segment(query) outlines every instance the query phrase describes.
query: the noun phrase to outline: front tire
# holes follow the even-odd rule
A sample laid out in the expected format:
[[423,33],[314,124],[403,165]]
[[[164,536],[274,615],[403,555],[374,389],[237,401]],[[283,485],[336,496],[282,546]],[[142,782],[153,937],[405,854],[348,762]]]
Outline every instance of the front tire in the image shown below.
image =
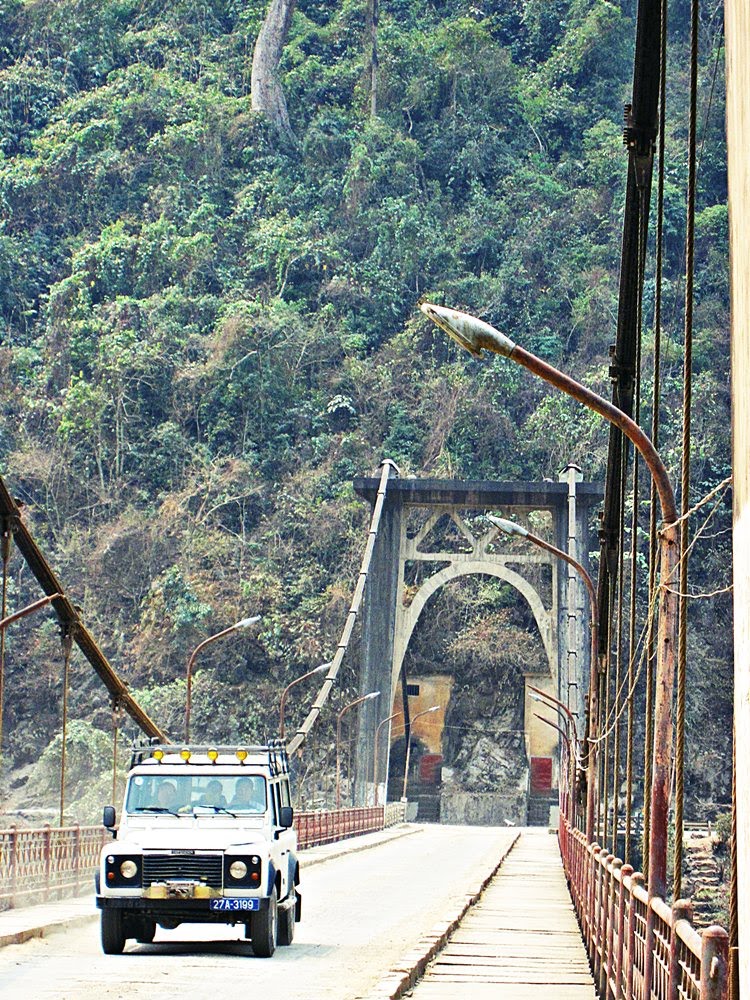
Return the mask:
[[122,954],[126,940],[122,911],[115,909],[103,909],[101,915],[101,941],[103,953],[109,955]]
[[251,940],[254,953],[259,957],[271,957],[274,953],[277,941],[278,929],[278,905],[276,888],[274,886],[268,901],[268,908],[253,915],[251,923]]

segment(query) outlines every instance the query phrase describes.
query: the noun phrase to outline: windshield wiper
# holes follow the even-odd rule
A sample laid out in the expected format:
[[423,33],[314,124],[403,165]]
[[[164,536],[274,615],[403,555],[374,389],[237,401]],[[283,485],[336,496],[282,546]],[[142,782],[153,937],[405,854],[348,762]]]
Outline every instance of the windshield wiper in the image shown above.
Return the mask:
[[175,816],[179,816],[178,812],[166,807],[158,806],[141,806],[131,810],[134,812],[144,812],[167,813]]
[[222,812],[236,819],[236,814],[232,812],[228,809],[222,806],[211,804],[204,804],[198,803],[193,808],[193,813],[197,808],[206,809],[213,809],[215,813]]

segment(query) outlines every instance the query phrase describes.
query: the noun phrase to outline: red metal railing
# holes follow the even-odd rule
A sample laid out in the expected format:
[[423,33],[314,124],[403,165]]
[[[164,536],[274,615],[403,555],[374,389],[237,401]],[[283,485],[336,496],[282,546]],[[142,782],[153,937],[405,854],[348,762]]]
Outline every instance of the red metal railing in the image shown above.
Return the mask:
[[329,811],[295,813],[295,821],[299,847],[303,849],[383,829],[384,825],[384,806],[365,808],[348,808]]
[[7,909],[25,903],[33,902],[35,897],[57,898],[82,892],[93,877],[101,848],[110,836],[101,826],[87,827],[76,826],[62,828],[16,829],[0,830],[0,909]]
[[[45,900],[80,894],[92,888],[102,846],[112,837],[102,826],[81,827],[77,825],[65,828],[15,829],[0,830],[0,910]],[[386,807],[345,809],[330,811],[295,813],[295,824],[300,849],[380,830],[404,819],[403,803],[389,803]]]
[[699,934],[691,924],[691,904],[681,899],[670,908],[659,896],[649,899],[643,876],[595,844],[589,845],[583,832],[572,828],[565,816],[560,816],[559,836],[563,862],[601,1000],[724,1000],[728,994],[728,935],[722,927],[711,926]]

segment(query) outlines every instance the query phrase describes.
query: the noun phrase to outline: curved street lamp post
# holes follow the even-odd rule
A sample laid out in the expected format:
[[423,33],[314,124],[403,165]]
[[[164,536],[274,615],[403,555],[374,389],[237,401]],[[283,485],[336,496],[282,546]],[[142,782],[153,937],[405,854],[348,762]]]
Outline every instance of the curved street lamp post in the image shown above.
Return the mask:
[[293,687],[312,676],[326,670],[331,666],[331,662],[326,662],[296,678],[289,684],[284,689],[281,696],[279,708],[279,736],[283,740],[285,732],[284,722],[285,706],[288,694]]
[[676,569],[680,559],[680,542],[676,524],[678,515],[673,490],[663,463],[651,441],[635,421],[613,404],[521,347],[490,325],[466,313],[423,302],[420,307],[427,316],[474,356],[479,357],[483,349],[510,359],[601,415],[620,430],[641,454],[653,479],[659,497],[663,524],[660,533],[660,578],[658,614],[653,771],[651,793],[651,833],[649,841],[648,896],[667,897],[667,841],[672,731],[672,700],[677,642],[678,588],[674,586]]
[[[561,781],[560,798],[560,803],[562,808],[563,794],[568,802],[568,814],[574,826],[575,820],[575,795],[574,786],[571,782],[568,775],[561,767],[561,773],[566,775],[563,783]],[[568,733],[561,727],[546,717],[534,712],[535,717],[557,731],[563,741],[568,760],[572,760],[574,755],[571,749],[571,739]],[[575,764],[571,764],[567,769],[568,774],[573,770]]]
[[192,683],[193,667],[198,653],[209,644],[234,632],[246,629],[260,620],[260,616],[253,616],[241,620],[221,631],[205,639],[195,648],[188,661],[186,669],[186,695],[185,718],[185,742],[189,744],[190,736],[190,730],[192,695]]
[[572,825],[575,826],[576,820],[576,799],[577,753],[579,744],[576,724],[574,715],[560,700],[536,687],[529,685],[530,699],[546,707],[553,707],[558,714],[564,716],[566,725],[570,736],[560,727],[544,716],[534,713],[536,717],[549,725],[564,736],[568,754],[568,772],[566,776],[566,781],[569,791],[570,812],[569,817]]
[[[407,789],[409,762],[410,758],[411,738],[412,729],[408,733],[405,757],[404,778],[402,796],[402,801],[405,801],[407,797]],[[438,711],[440,707],[438,704],[415,715],[411,720],[411,726],[413,729],[413,724],[422,716]]]
[[379,744],[380,734],[383,727],[394,719],[402,714],[400,711],[391,715],[380,722],[376,728],[374,743],[374,775],[373,779],[374,787],[374,805],[379,806],[379,792],[378,788],[379,770]]
[[336,808],[341,808],[341,787],[340,764],[341,721],[344,714],[356,706],[366,701],[380,697],[380,691],[374,691],[360,697],[345,705],[338,714],[337,719],[336,742]]

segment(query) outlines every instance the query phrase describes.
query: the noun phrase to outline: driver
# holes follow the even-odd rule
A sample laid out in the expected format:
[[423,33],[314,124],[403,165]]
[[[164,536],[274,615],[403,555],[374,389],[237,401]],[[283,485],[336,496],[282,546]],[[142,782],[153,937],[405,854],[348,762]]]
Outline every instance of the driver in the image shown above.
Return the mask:
[[265,810],[265,794],[261,783],[248,777],[243,777],[238,779],[235,787],[234,798],[230,804],[230,808],[242,809],[260,812]]

